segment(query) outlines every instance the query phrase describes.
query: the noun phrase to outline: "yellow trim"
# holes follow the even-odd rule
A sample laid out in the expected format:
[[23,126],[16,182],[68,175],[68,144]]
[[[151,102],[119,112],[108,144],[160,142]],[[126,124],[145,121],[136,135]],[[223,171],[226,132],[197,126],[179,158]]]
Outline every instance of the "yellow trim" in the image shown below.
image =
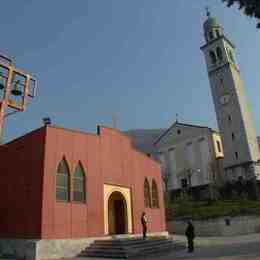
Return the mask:
[[[219,134],[217,133],[213,133],[212,135],[214,147],[215,154],[215,158],[224,157],[223,148],[221,138]],[[218,141],[220,145],[221,151],[219,151],[217,143],[217,141]]]
[[113,192],[117,192],[121,193],[124,198],[126,203],[127,213],[127,223],[128,227],[127,229],[127,233],[132,233],[132,213],[131,196],[131,192],[129,188],[127,188],[119,186],[104,184],[104,231],[105,235],[108,235],[109,234],[109,230],[108,225],[109,227],[108,220],[108,203],[110,196]]

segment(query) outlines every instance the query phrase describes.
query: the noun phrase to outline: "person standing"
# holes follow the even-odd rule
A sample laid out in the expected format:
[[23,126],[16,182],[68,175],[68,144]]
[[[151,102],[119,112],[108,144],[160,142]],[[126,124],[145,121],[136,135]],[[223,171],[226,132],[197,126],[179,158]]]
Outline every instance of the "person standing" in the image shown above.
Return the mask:
[[188,223],[188,225],[186,229],[185,234],[187,238],[188,244],[188,252],[190,252],[190,253],[194,251],[194,243],[193,241],[195,237],[195,234],[194,227],[191,220],[189,220]]
[[145,212],[142,213],[141,221],[143,233],[143,239],[146,239],[147,227],[147,217]]

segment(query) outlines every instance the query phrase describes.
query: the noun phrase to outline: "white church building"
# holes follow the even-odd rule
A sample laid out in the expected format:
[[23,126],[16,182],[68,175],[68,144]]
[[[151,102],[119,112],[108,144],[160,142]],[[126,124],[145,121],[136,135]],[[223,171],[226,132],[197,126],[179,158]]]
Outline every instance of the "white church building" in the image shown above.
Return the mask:
[[183,191],[190,191],[195,198],[201,199],[209,197],[213,191],[213,186],[221,185],[223,182],[223,147],[219,133],[207,127],[181,123],[177,121],[155,140],[154,144],[158,153],[154,155],[161,163],[162,167],[162,175],[165,186],[165,190],[170,191],[173,196],[178,196]]

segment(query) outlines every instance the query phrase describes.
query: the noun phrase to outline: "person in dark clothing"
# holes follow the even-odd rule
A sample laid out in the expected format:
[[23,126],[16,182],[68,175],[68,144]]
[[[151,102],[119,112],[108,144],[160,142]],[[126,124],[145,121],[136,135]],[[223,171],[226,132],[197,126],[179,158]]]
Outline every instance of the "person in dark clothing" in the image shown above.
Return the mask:
[[194,251],[194,245],[193,241],[195,237],[195,234],[194,227],[191,221],[189,219],[188,224],[188,225],[186,229],[185,234],[187,238],[188,244],[188,252],[190,252],[190,253]]
[[141,221],[143,232],[143,239],[146,239],[147,227],[147,219],[146,214],[144,211],[142,214]]

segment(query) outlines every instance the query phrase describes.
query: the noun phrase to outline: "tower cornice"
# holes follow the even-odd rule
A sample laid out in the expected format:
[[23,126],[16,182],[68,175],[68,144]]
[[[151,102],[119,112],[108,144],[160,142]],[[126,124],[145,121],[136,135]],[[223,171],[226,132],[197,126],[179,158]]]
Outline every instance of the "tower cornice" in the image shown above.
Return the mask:
[[227,67],[232,67],[239,73],[240,73],[239,69],[233,64],[229,62],[226,63],[221,66],[216,67],[216,68],[209,71],[208,74],[209,75],[211,75],[218,71],[219,71],[224,68]]
[[223,35],[219,37],[215,39],[214,39],[211,41],[207,43],[200,47],[201,50],[205,49],[206,47],[216,42],[221,39],[223,39],[229,43],[233,49],[235,49],[235,45],[226,37]]

